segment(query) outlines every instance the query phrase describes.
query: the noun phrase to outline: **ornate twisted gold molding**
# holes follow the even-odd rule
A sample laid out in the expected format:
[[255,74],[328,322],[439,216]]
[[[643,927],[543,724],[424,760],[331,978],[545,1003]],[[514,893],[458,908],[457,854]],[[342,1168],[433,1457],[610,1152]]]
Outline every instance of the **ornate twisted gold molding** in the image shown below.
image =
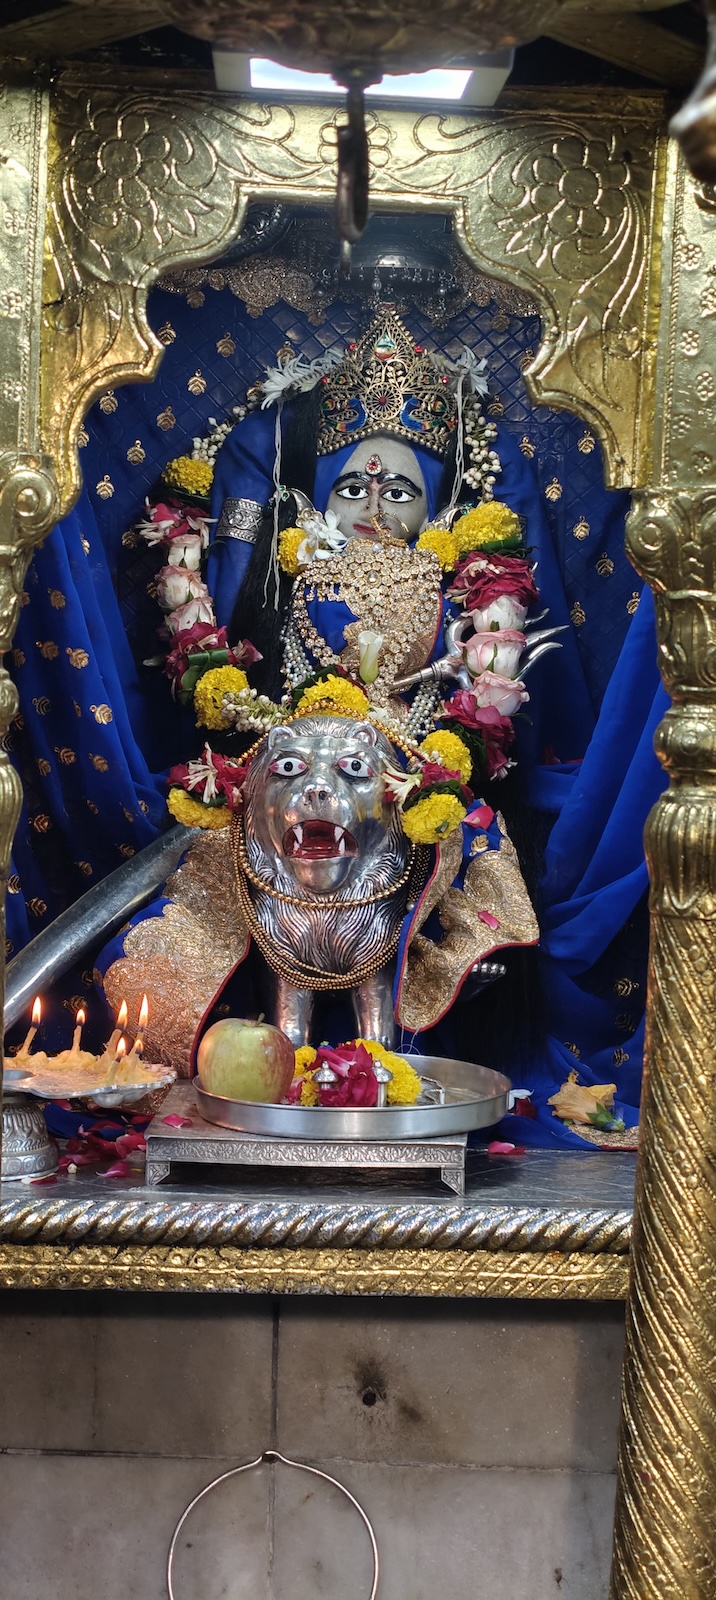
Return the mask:
[[[658,250],[663,202],[663,102],[660,96],[582,97],[566,90],[548,108],[523,91],[512,95],[501,112],[445,115],[383,109],[369,112],[373,202],[385,208],[430,209],[452,213],[465,248],[480,268],[528,288],[544,310],[544,339],[526,378],[531,394],[542,403],[570,407],[591,422],[603,443],[613,484],[644,482],[650,449],[655,310],[658,300]],[[83,76],[65,74],[52,97],[47,260],[43,341],[42,438],[60,473],[62,511],[68,510],[80,484],[75,444],[84,412],[99,392],[130,378],[152,378],[163,350],[146,322],[146,292],[158,275],[176,264],[214,259],[237,236],[248,200],[261,195],[329,205],[334,195],[336,122],[342,113],[328,105],[263,104],[183,86],[180,100],[163,78],[124,85],[96,79]]]
[[677,163],[674,152],[675,247],[670,296],[665,296],[658,377],[657,488],[637,494],[626,532],[631,558],[654,590],[660,667],[673,702],[657,734],[657,749],[672,782],[646,825],[652,916],[645,1069],[632,1272],[629,1301],[612,1593],[614,1600],[712,1600],[716,1590],[716,1173],[716,548],[716,454],[713,443],[716,412],[716,235],[709,197]]

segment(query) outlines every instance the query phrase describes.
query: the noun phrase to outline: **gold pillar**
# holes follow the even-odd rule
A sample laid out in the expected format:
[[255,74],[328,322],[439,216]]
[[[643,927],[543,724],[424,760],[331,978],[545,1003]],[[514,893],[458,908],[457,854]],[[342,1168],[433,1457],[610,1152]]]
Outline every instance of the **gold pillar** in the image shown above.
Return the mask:
[[[10,648],[21,602],[24,578],[33,548],[56,521],[58,498],[52,460],[41,450],[39,426],[40,402],[41,292],[46,190],[48,96],[40,82],[6,71],[0,90],[0,655]],[[0,932],[4,953],[5,893],[13,835],[19,818],[22,794],[20,781],[7,756],[8,728],[18,709],[17,692],[5,668],[0,666]],[[0,1016],[4,984],[0,977]]]
[[715,1600],[716,1587],[716,451],[716,224],[712,196],[691,178],[673,151],[670,182],[675,201],[674,229],[664,264],[663,317],[659,340],[654,477],[659,487],[636,494],[626,531],[630,556],[655,593],[660,668],[673,702],[657,733],[657,749],[671,780],[669,788],[651,813],[646,832],[652,911],[645,1068],[636,1215],[628,1309],[616,1523],[611,1593],[615,1600]]

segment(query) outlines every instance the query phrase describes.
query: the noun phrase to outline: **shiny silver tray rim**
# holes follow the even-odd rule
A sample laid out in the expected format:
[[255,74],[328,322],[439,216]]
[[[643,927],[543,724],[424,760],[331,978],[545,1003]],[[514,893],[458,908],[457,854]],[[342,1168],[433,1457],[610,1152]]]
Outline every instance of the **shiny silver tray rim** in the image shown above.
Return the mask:
[[255,1134],[317,1141],[348,1140],[378,1141],[433,1138],[472,1131],[498,1122],[508,1112],[511,1081],[498,1072],[473,1063],[432,1056],[422,1056],[401,1052],[422,1076],[437,1079],[447,1094],[445,1103],[402,1107],[336,1109],[241,1101],[215,1095],[204,1089],[198,1076],[192,1082],[200,1112],[205,1119],[217,1125]]

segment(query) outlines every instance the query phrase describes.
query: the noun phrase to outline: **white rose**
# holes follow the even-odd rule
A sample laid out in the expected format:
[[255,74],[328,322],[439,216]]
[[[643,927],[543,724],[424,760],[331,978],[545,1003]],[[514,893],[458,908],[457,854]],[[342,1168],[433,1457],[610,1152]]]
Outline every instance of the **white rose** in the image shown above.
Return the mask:
[[156,578],[156,593],[160,605],[165,611],[172,612],[179,607],[184,607],[191,599],[204,598],[210,593],[203,582],[196,573],[185,568],[171,564],[161,569]]
[[176,634],[198,622],[216,624],[211,596],[191,599],[187,603],[172,611],[165,619],[166,625],[172,634]]
[[474,610],[471,614],[473,626],[476,633],[488,632],[496,624],[498,629],[522,630],[528,608],[509,596],[502,596],[483,608]]
[[167,561],[169,566],[181,566],[189,570],[197,570],[200,565],[202,550],[202,539],[198,533],[190,533],[173,539],[168,543],[167,552]]

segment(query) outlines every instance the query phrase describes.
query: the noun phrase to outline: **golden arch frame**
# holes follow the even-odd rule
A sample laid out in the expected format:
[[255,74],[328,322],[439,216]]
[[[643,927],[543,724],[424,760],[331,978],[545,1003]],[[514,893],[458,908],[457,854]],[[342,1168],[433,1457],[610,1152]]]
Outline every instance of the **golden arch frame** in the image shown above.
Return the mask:
[[[652,946],[642,1147],[630,1312],[614,1593],[663,1599],[712,1594],[714,1551],[703,1551],[702,1530],[710,1525],[710,1465],[716,1443],[716,1414],[709,1385],[714,1363],[716,1276],[716,1093],[716,850],[712,849],[716,770],[716,417],[716,230],[711,197],[689,178],[666,138],[661,96],[550,93],[548,107],[537,92],[511,95],[498,112],[446,117],[383,109],[372,118],[373,195],[376,206],[451,211],[466,251],[481,269],[527,288],[543,310],[543,340],[525,379],[532,398],[584,416],[602,441],[609,483],[635,491],[628,536],[632,557],[655,591],[661,665],[674,704],[660,731],[660,750],[672,781],[646,831],[652,884]],[[7,73],[0,97],[0,512],[0,650],[11,643],[31,548],[71,505],[79,485],[76,442],[83,414],[103,388],[153,376],[162,352],[146,321],[146,294],[154,278],[174,265],[213,259],[238,235],[248,200],[268,194],[324,203],[332,196],[334,107],[270,105],[219,96],[201,80],[65,73],[52,86],[19,65]],[[20,800],[18,779],[0,751],[0,867],[6,874]],[[0,670],[0,736],[16,710],[15,690]],[[525,1291],[539,1294],[538,1279],[525,1263]],[[38,1283],[49,1264],[22,1267]],[[481,1291],[499,1294],[499,1271]],[[101,1249],[89,1270],[102,1273]]]

